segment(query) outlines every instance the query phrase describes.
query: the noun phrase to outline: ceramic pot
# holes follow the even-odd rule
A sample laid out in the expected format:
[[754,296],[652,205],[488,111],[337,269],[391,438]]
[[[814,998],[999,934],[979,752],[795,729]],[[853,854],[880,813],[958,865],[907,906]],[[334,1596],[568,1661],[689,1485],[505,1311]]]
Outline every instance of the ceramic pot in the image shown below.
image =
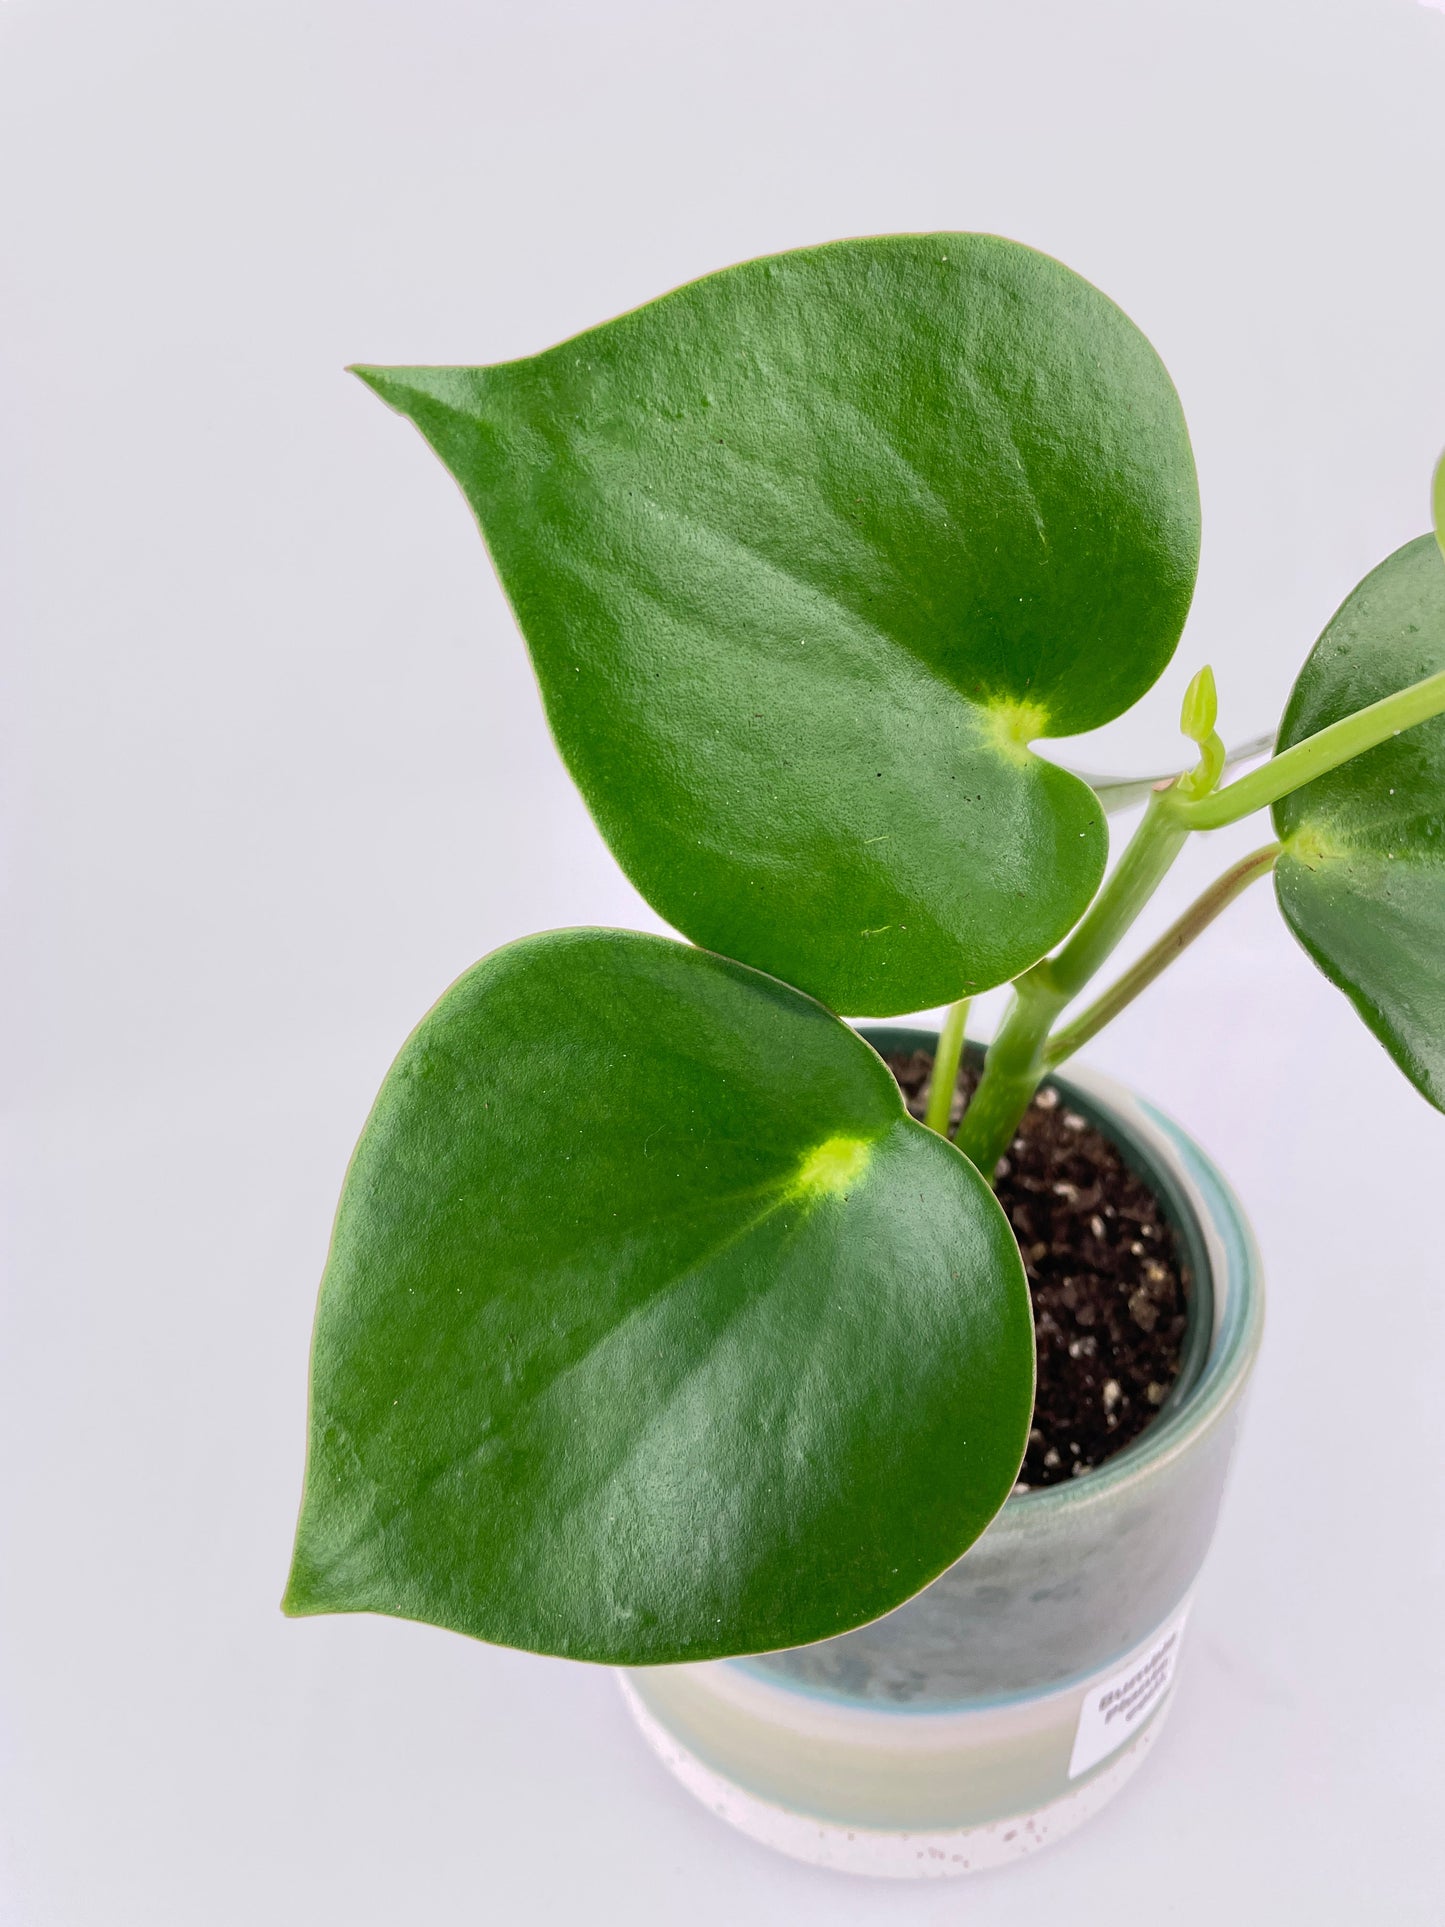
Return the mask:
[[[1189,1601],[1212,1537],[1263,1319],[1259,1254],[1236,1199],[1211,1162],[1183,1131],[1144,1101],[1090,1072],[1053,1080],[1061,1100],[1103,1129],[1163,1202],[1186,1269],[1189,1316],[1181,1375],[1151,1426],[1103,1466],[1066,1484],[1015,1495],[956,1565],[901,1608],[862,1629],[806,1647],[742,1659],[624,1671],[623,1690],[646,1739],[673,1774],[713,1811],[757,1840],[817,1865],[888,1876],[945,1875],[996,1866],[1063,1837],[1110,1801],[1140,1767],[1162,1727],[1184,1638]],[[862,1033],[881,1048],[933,1047],[934,1033],[869,1027]]]

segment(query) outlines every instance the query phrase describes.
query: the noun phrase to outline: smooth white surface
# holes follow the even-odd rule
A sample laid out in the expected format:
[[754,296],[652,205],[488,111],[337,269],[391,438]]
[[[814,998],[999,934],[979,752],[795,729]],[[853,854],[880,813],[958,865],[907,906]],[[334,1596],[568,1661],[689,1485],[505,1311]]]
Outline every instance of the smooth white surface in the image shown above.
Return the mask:
[[[10,1927],[439,1927],[471,1922],[784,1923],[1112,1923],[1438,1922],[1441,1886],[1442,1196],[1445,1133],[1255,893],[1092,1050],[1092,1059],[1173,1108],[1223,1164],[1254,1213],[1273,1288],[1269,1328],[1234,1487],[1200,1591],[1171,1723],[1140,1783],[1071,1843],[959,1892],[899,1891],[789,1865],[713,1822],[644,1753],[608,1676],[365,1617],[286,1624],[277,1611],[300,1476],[306,1342],[336,1188],[375,1085],[410,1024],[475,956],[528,929],[593,920],[655,927],[608,859],[548,745],[525,659],[459,497],[417,438],[339,371],[346,360],[489,360],[524,353],[727,260],[846,233],[935,226],[1001,229],[1053,251],[1106,288],[1153,336],[1181,388],[1197,442],[1207,518],[1201,589],[1180,660],[1138,716],[1086,747],[1090,767],[1167,763],[1187,674],[1212,659],[1231,735],[1269,725],[1315,632],[1363,571],[1425,526],[1427,474],[1445,434],[1444,19],[1409,0],[731,0],[728,5],[9,0],[0,10],[0,483],[6,1204],[0,1517],[0,1921]],[[1151,928],[1264,830],[1246,825],[1188,853]]]

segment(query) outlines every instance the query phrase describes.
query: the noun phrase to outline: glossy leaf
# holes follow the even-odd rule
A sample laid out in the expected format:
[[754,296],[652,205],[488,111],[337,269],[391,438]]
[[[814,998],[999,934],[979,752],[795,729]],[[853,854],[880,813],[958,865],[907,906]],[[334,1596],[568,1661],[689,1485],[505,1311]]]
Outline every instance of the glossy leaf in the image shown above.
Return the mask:
[[[1275,871],[1279,902],[1290,926],[1318,965],[1345,992],[1409,1078],[1434,1105],[1445,1110],[1445,716],[1407,730],[1281,800],[1273,813],[1284,847]],[[1445,556],[1428,534],[1398,550],[1360,584],[1325,629],[1294,688],[1281,728],[1280,749],[1445,667]]]
[[964,1550],[1007,1497],[1024,1449],[1033,1398],[1033,1333],[1023,1266],[1002,1209],[958,1150],[908,1117],[893,1079],[872,1049],[813,1000],[742,966],[661,938],[580,930],[530,939],[496,953],[459,980],[414,1033],[387,1079],[349,1171],[321,1293],[314,1352],[310,1457],[288,1611],[383,1611],[538,1651],[627,1664],[692,1659],[808,1642],[876,1617],[918,1590]]
[[556,740],[610,847],[657,912],[696,941],[765,969],[854,1014],[893,1014],[947,1001],[1018,974],[1073,925],[1099,884],[1108,839],[1095,797],[1027,745],[1099,725],[1134,703],[1170,659],[1192,594],[1199,531],[1194,467],[1178,399],[1150,344],[1106,297],[1055,261],[1004,239],[951,234],[847,242],[752,262],[702,280],[532,359],[488,368],[360,368],[362,378],[416,423],[458,480],[480,523],[531,650]]

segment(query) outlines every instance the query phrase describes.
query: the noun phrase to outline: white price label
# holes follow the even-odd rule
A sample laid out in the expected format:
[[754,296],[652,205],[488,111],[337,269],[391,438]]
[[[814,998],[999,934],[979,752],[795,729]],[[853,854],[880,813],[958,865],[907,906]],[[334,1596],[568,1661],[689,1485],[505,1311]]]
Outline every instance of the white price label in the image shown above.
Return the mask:
[[1082,1707],[1069,1766],[1070,1780],[1088,1771],[1135,1735],[1170,1689],[1187,1612],[1187,1605],[1176,1614],[1137,1656],[1088,1695]]

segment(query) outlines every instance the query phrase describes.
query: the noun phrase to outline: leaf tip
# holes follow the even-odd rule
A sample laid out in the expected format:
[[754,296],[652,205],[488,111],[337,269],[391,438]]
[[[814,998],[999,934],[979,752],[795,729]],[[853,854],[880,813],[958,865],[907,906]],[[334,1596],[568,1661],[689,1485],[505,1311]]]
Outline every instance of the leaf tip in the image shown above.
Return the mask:
[[280,1611],[288,1620],[320,1615],[335,1608],[322,1596],[323,1589],[316,1584],[317,1574],[304,1555],[301,1544],[297,1543],[280,1602]]
[[389,384],[388,379],[392,371],[381,366],[366,364],[347,364],[344,372],[354,376],[373,391],[384,395]]
[[296,1584],[294,1572],[288,1581],[280,1601],[280,1612],[289,1619],[295,1619],[310,1616],[316,1611]]

